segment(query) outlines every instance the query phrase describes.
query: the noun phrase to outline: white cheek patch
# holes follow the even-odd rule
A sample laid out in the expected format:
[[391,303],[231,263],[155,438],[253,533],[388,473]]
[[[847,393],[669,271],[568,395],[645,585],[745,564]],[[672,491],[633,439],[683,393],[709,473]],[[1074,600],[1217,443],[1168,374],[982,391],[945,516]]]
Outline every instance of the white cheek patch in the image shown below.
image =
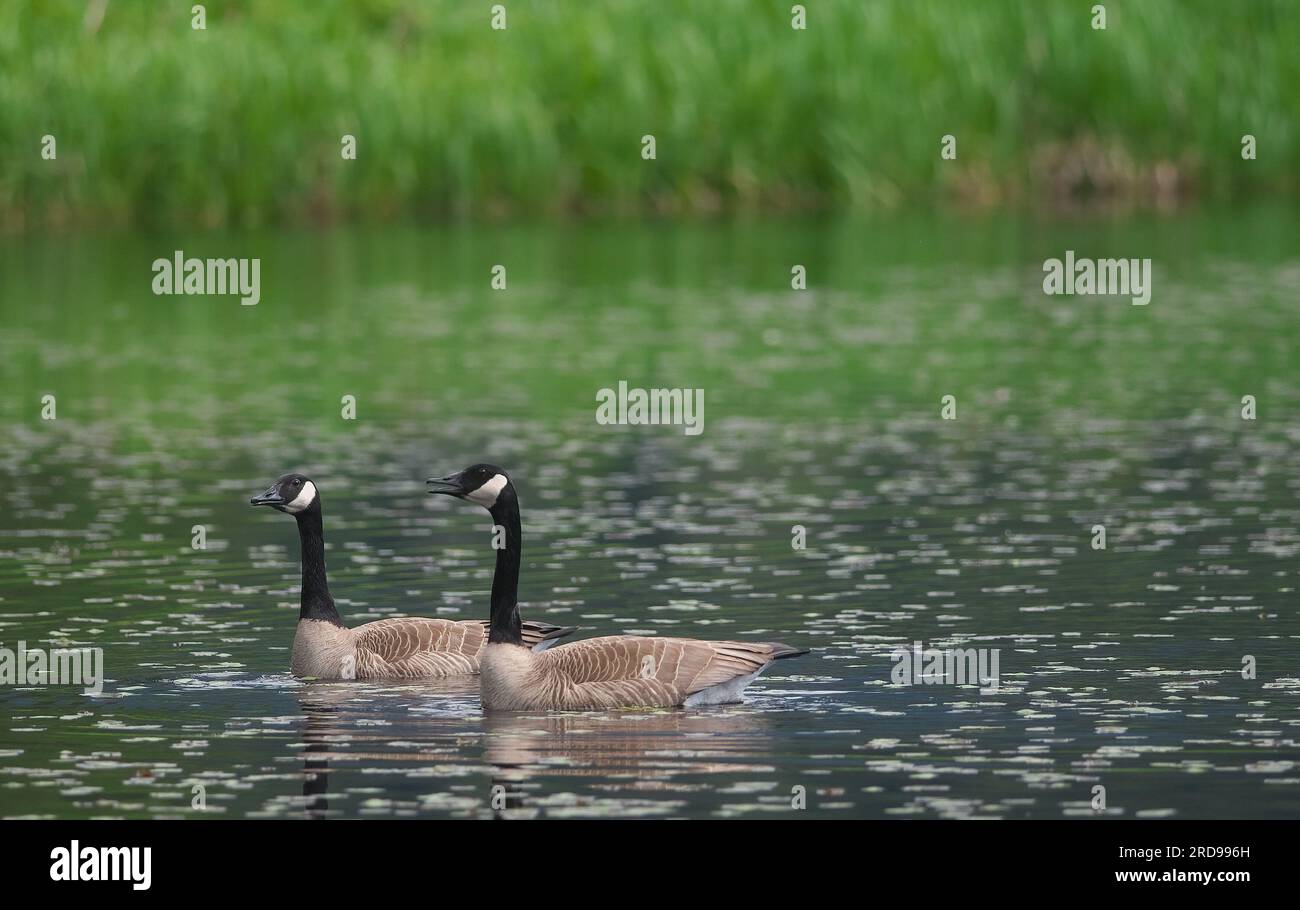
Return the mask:
[[490,509],[495,503],[501,491],[508,481],[505,475],[497,474],[475,490],[464,495],[470,501]]
[[295,514],[300,512],[309,507],[316,497],[317,492],[313,482],[307,481],[300,492],[293,501],[289,502],[285,506],[286,511]]

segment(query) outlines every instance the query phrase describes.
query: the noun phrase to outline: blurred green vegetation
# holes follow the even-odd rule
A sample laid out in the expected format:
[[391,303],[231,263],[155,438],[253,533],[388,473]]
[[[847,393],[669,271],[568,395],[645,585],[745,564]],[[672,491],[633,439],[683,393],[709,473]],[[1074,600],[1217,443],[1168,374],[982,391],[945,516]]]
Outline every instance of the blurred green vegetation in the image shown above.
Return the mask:
[[[1091,28],[1092,3],[1075,0],[809,0],[806,31],[792,30],[788,0],[507,0],[508,29],[491,29],[491,3],[415,0],[215,0],[206,4],[206,31],[191,29],[191,1],[11,0],[0,7],[0,225],[12,230],[61,225],[212,226],[415,218],[881,209],[951,201],[982,207],[1103,199],[1145,204],[1295,192],[1300,168],[1300,3],[1283,0],[1109,0],[1105,32]],[[940,161],[940,136],[957,136],[958,160]],[[1256,135],[1259,160],[1241,160],[1241,136]],[[358,160],[340,158],[341,135],[357,136]],[[656,136],[657,160],[641,160],[641,136]],[[41,159],[41,136],[57,138],[58,160]]]

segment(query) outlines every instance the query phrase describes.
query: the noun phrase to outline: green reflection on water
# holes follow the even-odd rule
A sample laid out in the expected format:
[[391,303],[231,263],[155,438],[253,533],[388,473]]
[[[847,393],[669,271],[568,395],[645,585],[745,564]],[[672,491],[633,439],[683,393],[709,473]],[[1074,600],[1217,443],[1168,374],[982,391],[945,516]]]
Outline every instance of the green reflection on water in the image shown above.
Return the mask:
[[[474,813],[484,800],[484,765],[532,733],[485,728],[472,695],[368,694],[328,712],[282,681],[296,600],[296,545],[289,521],[250,512],[245,499],[282,470],[304,467],[324,477],[332,584],[351,623],[400,612],[477,616],[491,574],[481,517],[427,504],[419,480],[485,456],[510,465],[525,493],[527,610],[601,634],[633,630],[710,637],[764,634],[819,648],[732,722],[582,728],[568,753],[589,775],[541,779],[544,795],[615,793],[592,813],[652,811],[614,782],[631,773],[665,781],[663,812],[719,815],[767,804],[749,792],[816,769],[840,795],[823,798],[820,814],[1061,814],[1087,797],[1098,766],[1124,811],[1282,815],[1298,809],[1286,756],[1293,753],[1296,513],[1295,303],[1300,283],[1293,214],[1271,210],[1080,223],[919,218],[873,222],[570,226],[19,240],[2,244],[0,636],[104,645],[118,701],[91,703],[66,691],[4,692],[9,725],[0,730],[3,814],[183,814],[161,794],[208,773],[232,775],[231,812],[297,812],[301,740],[372,757],[334,758],[336,810],[361,815],[368,786],[418,814]],[[900,692],[885,687],[891,642],[984,636],[1003,649],[1013,692],[997,704],[957,691]],[[1156,275],[1151,305],[1141,309],[1120,298],[1044,298],[1041,263],[1072,248],[1080,256],[1151,257]],[[153,297],[149,263],[179,247],[189,255],[262,257],[262,303],[242,308],[236,298]],[[594,393],[618,383],[706,389],[706,432],[597,426]],[[921,773],[908,762],[933,763],[948,789],[932,803],[903,789]],[[1244,653],[1257,655],[1268,691],[1234,677]],[[1086,548],[1093,522],[1112,528],[1108,553]],[[189,550],[192,524],[210,526],[211,551]],[[792,524],[809,526],[809,552],[789,549]],[[1207,762],[1223,766],[1210,787],[1188,788]],[[939,399],[957,396],[959,420],[939,421]],[[1239,419],[1243,394],[1258,397],[1260,420]],[[789,289],[792,265],[807,266],[809,291]],[[218,689],[224,672],[270,684]],[[508,290],[489,290],[492,265],[507,266]],[[39,420],[45,393],[57,395],[58,421]],[[30,768],[53,768],[60,785],[38,786]],[[374,742],[347,748],[314,727]],[[357,421],[340,418],[342,395],[357,397]],[[1043,769],[1021,762],[1022,748],[1046,757]]]

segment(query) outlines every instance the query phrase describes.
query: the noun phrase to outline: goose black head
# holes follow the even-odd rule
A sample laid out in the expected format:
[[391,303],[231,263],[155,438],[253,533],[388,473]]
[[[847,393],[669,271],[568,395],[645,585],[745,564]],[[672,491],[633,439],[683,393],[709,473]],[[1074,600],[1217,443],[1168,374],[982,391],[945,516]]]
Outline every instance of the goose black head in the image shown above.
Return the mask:
[[491,464],[479,463],[442,478],[427,480],[429,493],[450,495],[482,506],[491,511],[503,497],[513,496],[513,486],[508,475],[500,468]]
[[295,515],[313,507],[319,509],[319,499],[316,487],[310,479],[300,473],[289,473],[282,476],[264,492],[249,499],[252,505],[267,505],[279,511]]

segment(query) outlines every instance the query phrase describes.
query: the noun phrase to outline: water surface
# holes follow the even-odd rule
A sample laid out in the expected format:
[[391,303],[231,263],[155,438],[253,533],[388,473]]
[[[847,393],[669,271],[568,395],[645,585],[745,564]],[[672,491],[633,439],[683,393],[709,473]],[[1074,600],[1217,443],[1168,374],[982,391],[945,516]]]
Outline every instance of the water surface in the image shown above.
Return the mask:
[[[11,817],[193,817],[196,786],[218,816],[1266,817],[1300,815],[1300,627],[1296,606],[1300,424],[1294,347],[1300,272],[1294,215],[1269,209],[1109,222],[911,218],[879,222],[481,228],[12,240],[0,244],[0,642],[103,647],[109,681],[99,697],[66,687],[0,687],[0,815]],[[351,624],[395,615],[484,616],[492,567],[488,515],[465,504],[424,495],[422,479],[481,459],[507,466],[521,491],[526,549],[521,591],[524,615],[604,633],[775,639],[815,649],[759,678],[746,704],[701,710],[483,716],[473,680],[410,684],[298,682],[286,674],[297,605],[297,539],[291,518],[249,508],[246,499],[287,469],[308,472],[323,490],[332,591]],[[1041,262],[1069,249],[1080,255],[1152,257],[1156,279],[1149,307],[1116,298],[1043,296]],[[152,296],[150,263],[179,247],[191,256],[260,256],[263,300]],[[705,432],[596,424],[595,391],[618,383],[706,389]],[[928,646],[999,648],[1001,688],[891,685],[891,651],[919,639]],[[792,265],[807,266],[809,290],[789,289]],[[489,289],[493,265],[507,266],[507,290]],[[956,396],[957,420],[940,420],[942,396]],[[1256,396],[1258,420],[1241,419],[1242,395]],[[40,419],[44,394],[56,395],[57,420]],[[342,395],[356,396],[356,420],[340,417]],[[1107,549],[1090,546],[1096,524],[1107,527]],[[807,549],[791,548],[793,526],[806,528]],[[1106,811],[1092,809],[1095,786],[1105,786]]]

